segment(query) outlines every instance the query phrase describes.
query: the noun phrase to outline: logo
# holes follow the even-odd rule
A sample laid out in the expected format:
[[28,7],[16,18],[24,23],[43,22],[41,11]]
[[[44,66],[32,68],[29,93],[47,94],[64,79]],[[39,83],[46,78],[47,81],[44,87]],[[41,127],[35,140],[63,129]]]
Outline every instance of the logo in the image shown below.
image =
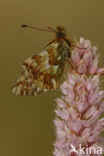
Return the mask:
[[83,145],[79,144],[79,148],[77,150],[74,146],[74,145],[71,144],[70,148],[71,147],[70,153],[83,154],[83,155],[86,154],[84,155],[89,154],[87,155],[94,154],[103,154],[103,150],[102,147],[95,147],[91,146],[93,147],[88,147],[88,145],[87,145],[84,147],[81,146]]

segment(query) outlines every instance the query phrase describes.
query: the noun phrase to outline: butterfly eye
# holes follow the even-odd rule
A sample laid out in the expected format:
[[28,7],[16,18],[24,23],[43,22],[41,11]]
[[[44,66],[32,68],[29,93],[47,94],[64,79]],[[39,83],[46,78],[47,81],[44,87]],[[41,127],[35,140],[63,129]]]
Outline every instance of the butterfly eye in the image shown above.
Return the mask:
[[65,38],[65,34],[62,32],[57,32],[57,38]]

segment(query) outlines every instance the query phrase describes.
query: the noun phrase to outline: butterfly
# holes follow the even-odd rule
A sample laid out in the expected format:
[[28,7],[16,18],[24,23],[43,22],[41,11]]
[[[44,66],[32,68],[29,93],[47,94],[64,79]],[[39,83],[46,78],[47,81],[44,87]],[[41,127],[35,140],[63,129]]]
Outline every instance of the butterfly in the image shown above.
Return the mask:
[[56,30],[50,27],[47,30],[43,29],[36,28],[28,25],[22,25],[22,27],[28,27],[33,28],[39,30],[47,31],[55,33],[55,39],[52,41],[36,55],[30,57],[23,62],[22,67],[22,71],[18,78],[16,82],[13,86],[12,89],[12,93],[23,96],[32,96],[45,92],[53,90],[56,90],[58,87],[60,82],[63,75],[67,60],[70,60],[71,56],[71,49],[74,45],[75,46],[74,42],[69,39],[67,39],[66,35],[66,31],[64,27],[60,26],[57,27]]

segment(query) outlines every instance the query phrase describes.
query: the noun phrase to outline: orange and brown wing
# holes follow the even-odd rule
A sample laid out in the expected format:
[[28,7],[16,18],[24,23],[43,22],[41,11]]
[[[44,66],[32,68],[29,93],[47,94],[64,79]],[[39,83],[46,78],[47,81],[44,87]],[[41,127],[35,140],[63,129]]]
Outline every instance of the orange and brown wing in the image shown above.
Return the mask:
[[57,88],[59,80],[62,75],[64,66],[64,60],[60,54],[58,50],[59,43],[57,42],[55,42],[46,47],[46,49],[45,49],[39,53],[39,54],[29,58],[26,60],[24,62],[22,66],[23,67],[23,71],[22,72],[18,78],[12,89],[12,92],[17,95],[27,96],[30,95],[35,95],[44,92],[52,90],[54,90]]

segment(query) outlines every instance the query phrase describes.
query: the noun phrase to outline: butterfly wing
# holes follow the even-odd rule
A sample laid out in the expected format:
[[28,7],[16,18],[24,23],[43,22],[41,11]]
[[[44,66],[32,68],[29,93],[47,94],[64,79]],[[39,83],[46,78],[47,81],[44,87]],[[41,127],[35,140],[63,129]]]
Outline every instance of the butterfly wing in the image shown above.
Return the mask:
[[57,42],[55,42],[49,45],[37,55],[35,55],[32,57],[31,57],[24,61],[23,65],[22,66],[23,69],[16,82],[12,89],[12,92],[17,95],[25,96],[34,95],[44,92],[52,90],[55,90],[58,86],[60,79],[62,76],[64,69],[65,63],[65,59],[62,54],[64,53],[61,53],[62,49],[61,47],[62,47],[61,43]]

